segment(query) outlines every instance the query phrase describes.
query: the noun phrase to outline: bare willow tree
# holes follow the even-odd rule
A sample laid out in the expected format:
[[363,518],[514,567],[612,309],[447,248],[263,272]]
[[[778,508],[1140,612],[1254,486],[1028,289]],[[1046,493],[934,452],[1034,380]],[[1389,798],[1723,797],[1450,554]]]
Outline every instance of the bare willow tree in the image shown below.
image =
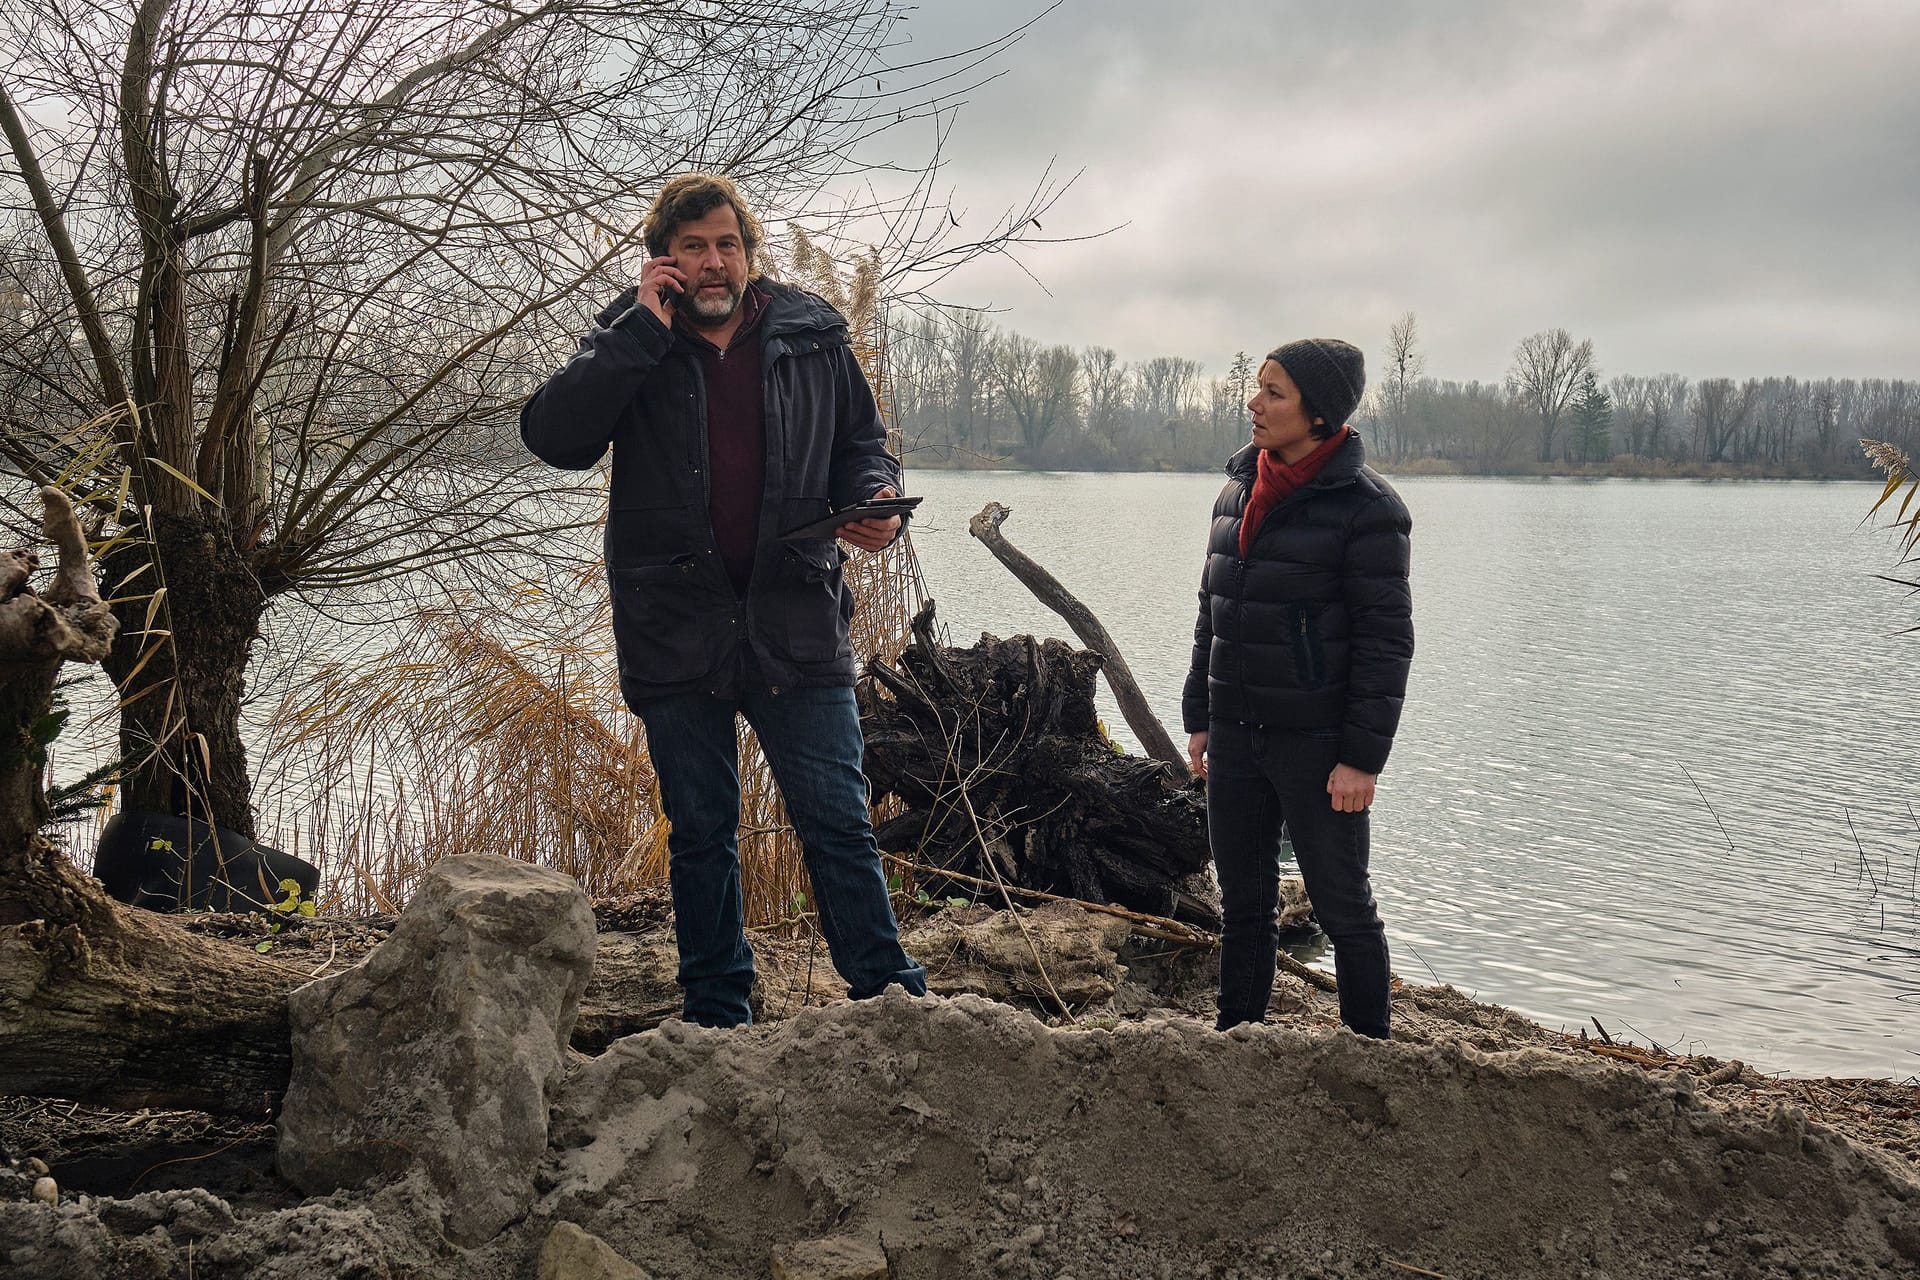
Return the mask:
[[1088,346],[1081,351],[1080,361],[1085,387],[1086,422],[1090,436],[1099,444],[1103,460],[1117,457],[1121,451],[1119,435],[1124,422],[1124,412],[1130,366],[1118,360],[1116,352],[1110,347]]
[[1746,426],[1759,399],[1761,385],[1756,378],[1737,384],[1729,377],[1699,379],[1695,384],[1692,399],[1693,426],[1702,460],[1710,463],[1723,461],[1729,444]]
[[1415,394],[1426,365],[1426,357],[1419,349],[1418,325],[1415,313],[1407,310],[1390,326],[1384,368],[1379,391],[1380,417],[1387,428],[1391,445],[1388,452],[1404,458],[1409,452],[1410,430]]
[[1058,427],[1071,418],[1076,408],[1078,358],[1071,348],[1060,345],[1043,347],[1033,339],[1011,332],[995,345],[990,364],[992,378],[1021,433],[1022,445],[1030,456],[1043,449]]
[[1553,462],[1556,442],[1568,408],[1585,375],[1595,368],[1591,339],[1575,342],[1568,330],[1557,328],[1529,335],[1518,344],[1508,378],[1509,391],[1536,414],[1540,432],[1539,461]]
[[[625,282],[642,209],[663,178],[692,166],[731,173],[776,216],[808,206],[884,132],[915,119],[940,121],[1001,43],[898,69],[887,63],[905,7],[885,0],[153,0],[115,7],[78,0],[22,0],[0,24],[0,119],[13,167],[0,180],[12,220],[0,226],[0,458],[24,479],[41,484],[84,446],[65,426],[122,405],[112,443],[133,484],[94,492],[92,532],[137,528],[101,564],[121,629],[105,665],[119,688],[127,802],[178,811],[189,801],[215,821],[252,835],[251,784],[239,726],[245,672],[270,602],[286,596],[321,604],[426,568],[484,580],[517,550],[547,550],[570,521],[551,472],[519,457],[507,425],[583,317]],[[892,268],[944,270],[968,254],[1018,241],[1049,195],[956,243],[927,236],[926,181],[901,198],[843,212],[881,218]]]
[[1177,455],[1179,448],[1178,433],[1201,368],[1198,361],[1172,356],[1157,356],[1136,365],[1136,394],[1139,412],[1150,422],[1166,432],[1169,438],[1169,453]]

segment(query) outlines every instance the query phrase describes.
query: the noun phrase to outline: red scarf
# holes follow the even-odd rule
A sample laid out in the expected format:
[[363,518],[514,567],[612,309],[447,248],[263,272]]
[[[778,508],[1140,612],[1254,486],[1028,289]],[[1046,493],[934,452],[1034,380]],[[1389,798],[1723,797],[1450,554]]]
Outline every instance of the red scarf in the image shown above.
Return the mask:
[[1299,488],[1311,482],[1347,439],[1349,428],[1345,425],[1297,463],[1287,464],[1277,453],[1263,449],[1259,451],[1257,477],[1244,511],[1239,534],[1240,555],[1243,559],[1249,556],[1254,536],[1267,514],[1280,502]]

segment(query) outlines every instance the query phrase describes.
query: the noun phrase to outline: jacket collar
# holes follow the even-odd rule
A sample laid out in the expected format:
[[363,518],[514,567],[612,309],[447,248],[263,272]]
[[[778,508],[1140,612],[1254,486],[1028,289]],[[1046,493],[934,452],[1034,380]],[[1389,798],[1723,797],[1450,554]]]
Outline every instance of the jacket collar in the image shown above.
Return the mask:
[[749,282],[768,296],[769,301],[762,321],[765,338],[801,333],[815,335],[824,340],[846,342],[848,335],[848,322],[837,310],[817,295],[762,275]]
[[[820,341],[845,343],[848,338],[847,320],[827,302],[816,295],[761,275],[749,281],[750,286],[761,291],[768,299],[761,321],[763,339],[798,334],[816,335]],[[596,326],[604,328],[636,305],[637,287],[631,285],[596,317]],[[680,337],[676,326],[675,337]]]
[[[1316,477],[1302,488],[1306,490],[1342,487],[1355,481],[1365,463],[1365,451],[1359,433],[1350,429],[1346,442],[1324,465]],[[1256,477],[1258,447],[1250,442],[1232,455],[1226,464],[1226,473],[1231,479],[1251,484]]]

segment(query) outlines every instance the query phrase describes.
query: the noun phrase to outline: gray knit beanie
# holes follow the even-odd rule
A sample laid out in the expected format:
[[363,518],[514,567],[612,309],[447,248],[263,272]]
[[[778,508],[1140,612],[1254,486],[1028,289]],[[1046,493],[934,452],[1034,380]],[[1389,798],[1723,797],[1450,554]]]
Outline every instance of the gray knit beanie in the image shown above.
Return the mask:
[[1343,426],[1358,406],[1365,387],[1364,355],[1358,348],[1344,340],[1307,338],[1290,342],[1272,351],[1266,358],[1281,365],[1298,388],[1310,412],[1325,419],[1326,431],[1329,436]]

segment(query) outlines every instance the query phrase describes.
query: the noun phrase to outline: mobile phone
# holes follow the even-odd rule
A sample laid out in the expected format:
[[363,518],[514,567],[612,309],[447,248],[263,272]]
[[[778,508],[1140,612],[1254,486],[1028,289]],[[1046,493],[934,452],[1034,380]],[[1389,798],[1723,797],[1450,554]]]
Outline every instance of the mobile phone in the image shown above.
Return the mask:
[[[671,284],[664,283],[657,286],[656,294],[660,304],[668,308],[674,307],[680,299],[680,291]],[[669,256],[663,255],[656,260],[666,265],[674,265],[674,260]]]

